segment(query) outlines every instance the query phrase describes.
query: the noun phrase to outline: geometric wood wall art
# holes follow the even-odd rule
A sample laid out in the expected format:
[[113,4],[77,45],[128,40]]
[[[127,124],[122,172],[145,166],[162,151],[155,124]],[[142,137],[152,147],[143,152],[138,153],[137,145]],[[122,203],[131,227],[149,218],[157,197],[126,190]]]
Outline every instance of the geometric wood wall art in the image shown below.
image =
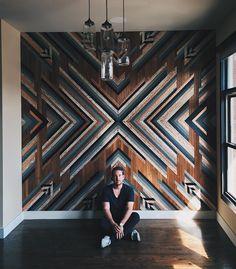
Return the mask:
[[[125,166],[127,177],[126,183],[132,185],[135,190],[135,209],[144,210],[181,210],[187,208],[191,210],[205,210],[214,209],[216,204],[216,165],[215,152],[216,148],[215,69],[215,31],[173,31],[169,32],[133,32],[127,34],[131,41],[131,66],[115,68],[114,81],[106,82],[100,81],[100,60],[97,54],[83,50],[80,33],[21,33],[22,63],[22,140],[23,210],[83,210],[99,208],[99,197],[102,187],[110,182],[110,168],[117,164]],[[45,51],[50,51],[50,57],[45,57]]]

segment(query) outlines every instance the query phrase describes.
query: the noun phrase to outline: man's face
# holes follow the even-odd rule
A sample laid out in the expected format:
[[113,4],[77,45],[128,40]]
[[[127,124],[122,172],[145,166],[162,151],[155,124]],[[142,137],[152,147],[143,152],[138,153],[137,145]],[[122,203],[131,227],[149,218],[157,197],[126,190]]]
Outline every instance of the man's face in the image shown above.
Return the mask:
[[125,177],[123,173],[123,171],[117,170],[114,172],[113,179],[113,180],[116,186],[123,184],[124,179]]

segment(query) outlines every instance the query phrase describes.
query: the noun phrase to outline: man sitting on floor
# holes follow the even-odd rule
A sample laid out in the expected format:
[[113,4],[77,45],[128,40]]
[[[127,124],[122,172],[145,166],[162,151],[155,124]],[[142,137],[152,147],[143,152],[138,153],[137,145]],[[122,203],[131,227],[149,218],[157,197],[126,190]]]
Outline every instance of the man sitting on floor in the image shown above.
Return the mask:
[[104,248],[108,246],[115,240],[119,240],[125,237],[130,237],[134,241],[141,241],[138,231],[134,229],[135,225],[139,222],[140,218],[139,213],[133,212],[134,198],[134,189],[124,183],[125,176],[125,172],[123,167],[117,166],[112,169],[112,176],[113,184],[108,185],[104,187],[102,196],[103,208],[104,216],[101,221],[101,225],[103,236],[101,243],[101,247]]

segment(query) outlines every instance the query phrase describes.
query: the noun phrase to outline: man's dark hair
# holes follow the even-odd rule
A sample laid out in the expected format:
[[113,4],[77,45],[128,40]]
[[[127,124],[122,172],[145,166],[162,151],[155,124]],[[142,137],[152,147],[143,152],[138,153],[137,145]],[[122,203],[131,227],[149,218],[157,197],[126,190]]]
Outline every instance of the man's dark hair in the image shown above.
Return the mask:
[[114,177],[115,171],[122,171],[123,174],[125,174],[125,169],[121,166],[117,166],[113,168],[112,171],[112,177]]

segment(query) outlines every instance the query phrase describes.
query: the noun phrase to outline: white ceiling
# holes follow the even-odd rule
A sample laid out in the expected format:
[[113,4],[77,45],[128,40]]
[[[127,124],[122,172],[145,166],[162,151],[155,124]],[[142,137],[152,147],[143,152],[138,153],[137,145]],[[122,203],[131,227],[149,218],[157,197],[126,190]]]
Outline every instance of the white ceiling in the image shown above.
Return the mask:
[[[236,0],[125,0],[125,9],[126,25],[125,27],[127,31],[176,30],[215,29],[223,19],[236,7]],[[82,31],[83,22],[87,19],[88,9],[88,0],[0,0],[0,17],[8,22],[19,30],[25,32],[31,31],[34,32],[61,32]],[[98,32],[102,22],[105,20],[105,0],[91,0],[91,18],[96,24]],[[122,17],[122,0],[108,0],[109,14],[109,18],[113,21],[117,21],[117,17]],[[113,23],[116,32],[121,30],[122,23]]]

